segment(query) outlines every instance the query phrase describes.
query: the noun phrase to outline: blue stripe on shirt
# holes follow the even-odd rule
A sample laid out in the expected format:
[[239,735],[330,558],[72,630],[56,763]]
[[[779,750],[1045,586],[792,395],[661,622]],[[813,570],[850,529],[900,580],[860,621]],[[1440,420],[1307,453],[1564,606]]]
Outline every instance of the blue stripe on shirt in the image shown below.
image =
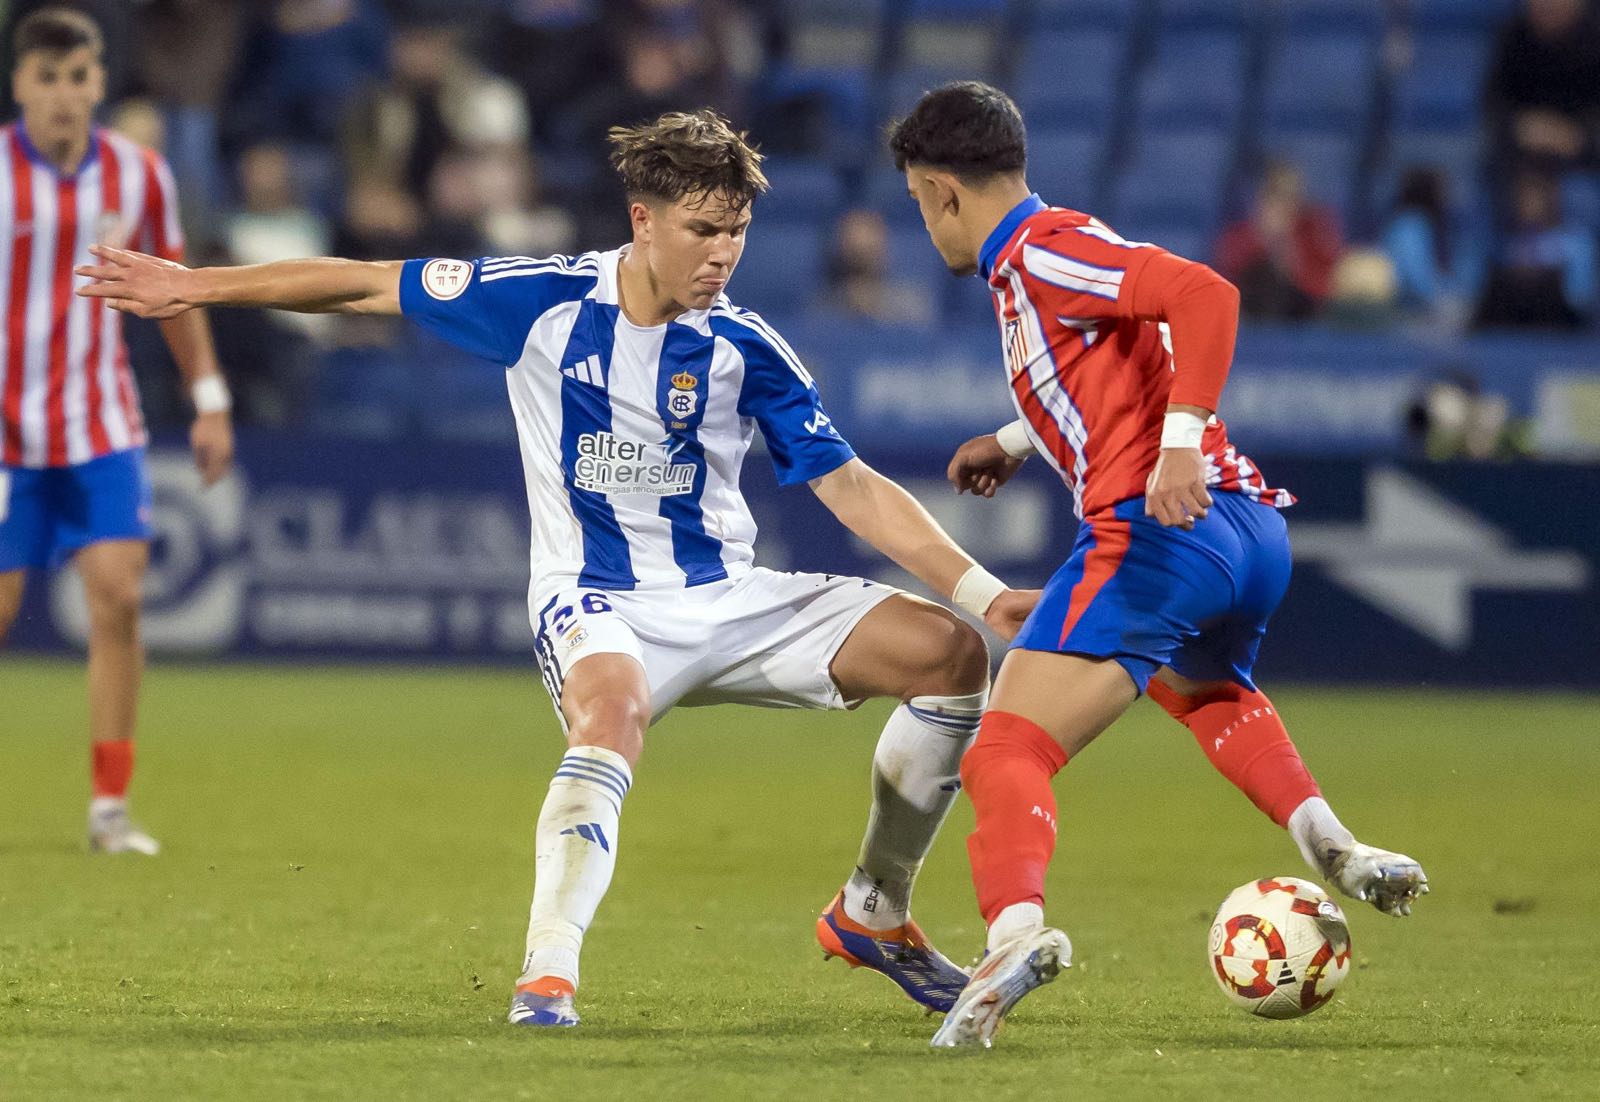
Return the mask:
[[[610,433],[613,424],[610,403],[605,384],[610,367],[618,307],[587,300],[582,303],[561,360],[562,452],[564,482],[572,508],[581,526],[585,563],[578,584],[616,590],[632,590],[636,585],[627,538],[606,495],[577,486],[575,473],[580,456],[579,443],[581,436]],[[590,378],[592,373],[579,367],[592,356],[597,357],[600,371],[599,386],[579,379],[575,374]]]
[[[721,557],[722,542],[706,532],[702,503],[707,477],[705,450],[698,431],[710,399],[710,377],[715,341],[682,324],[667,325],[657,369],[657,411],[667,429],[667,462],[689,464],[695,469],[691,493],[662,497],[658,514],[670,522],[674,559],[686,576],[686,584],[692,586],[728,578],[728,573]],[[672,402],[685,400],[686,394],[694,409],[683,417],[673,412]],[[673,380],[677,376],[693,377],[694,385],[679,391]]]

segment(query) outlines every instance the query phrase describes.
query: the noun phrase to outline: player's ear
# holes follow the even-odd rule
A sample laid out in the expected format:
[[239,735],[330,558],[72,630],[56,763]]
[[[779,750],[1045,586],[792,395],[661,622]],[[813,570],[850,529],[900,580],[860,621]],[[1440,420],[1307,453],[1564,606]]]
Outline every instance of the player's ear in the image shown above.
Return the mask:
[[960,190],[953,175],[944,173],[936,173],[931,177],[936,193],[937,209],[955,216],[960,214]]
[[632,200],[630,204],[629,210],[634,239],[642,244],[649,244],[652,231],[652,212],[649,204],[639,200]]

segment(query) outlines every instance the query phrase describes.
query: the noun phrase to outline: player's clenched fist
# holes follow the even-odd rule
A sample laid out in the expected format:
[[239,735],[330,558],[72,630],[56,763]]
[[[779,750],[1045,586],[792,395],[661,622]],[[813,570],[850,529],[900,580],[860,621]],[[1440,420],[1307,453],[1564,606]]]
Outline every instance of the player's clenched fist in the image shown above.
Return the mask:
[[960,446],[947,468],[947,478],[954,486],[958,494],[969,490],[978,495],[991,498],[997,489],[1008,481],[1022,465],[1023,459],[1013,457],[1003,450],[993,433],[973,438]]
[[1206,517],[1213,502],[1206,485],[1206,459],[1200,448],[1163,448],[1154,469],[1147,480],[1145,514],[1157,518],[1162,525],[1192,530],[1196,521]]
[[1042,596],[1042,590],[1035,589],[1019,590],[1008,589],[997,596],[986,611],[983,618],[987,626],[1007,642],[1013,640]]

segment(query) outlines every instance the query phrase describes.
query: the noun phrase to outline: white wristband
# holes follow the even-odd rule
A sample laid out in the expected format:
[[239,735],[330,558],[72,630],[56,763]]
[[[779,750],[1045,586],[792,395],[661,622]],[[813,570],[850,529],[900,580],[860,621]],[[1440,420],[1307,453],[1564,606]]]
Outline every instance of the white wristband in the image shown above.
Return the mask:
[[1188,412],[1169,412],[1165,414],[1160,445],[1162,449],[1192,448],[1199,449],[1208,423],[1207,419]]
[[223,378],[216,373],[199,378],[191,387],[191,398],[197,414],[225,413],[231,410],[232,405],[230,392]]
[[965,572],[957,583],[952,594],[952,602],[964,610],[981,619],[995,599],[1009,587],[980,565],[974,565]]
[[1019,419],[1001,427],[995,434],[997,443],[1008,456],[1015,459],[1024,459],[1036,453],[1036,448],[1027,433],[1025,423]]

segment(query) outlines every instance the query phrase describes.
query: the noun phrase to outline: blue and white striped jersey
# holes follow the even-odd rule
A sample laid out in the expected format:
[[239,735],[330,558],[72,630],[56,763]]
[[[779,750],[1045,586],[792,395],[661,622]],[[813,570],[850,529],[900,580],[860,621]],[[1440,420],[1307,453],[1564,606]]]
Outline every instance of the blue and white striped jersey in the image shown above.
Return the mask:
[[740,466],[759,425],[781,484],[801,483],[836,469],[855,455],[824,413],[814,381],[786,342],[759,316],[720,297],[710,309],[689,312],[651,329],[632,325],[618,307],[617,273],[624,249],[575,257],[412,260],[404,264],[400,294],[403,313],[455,346],[505,365],[525,471],[532,522],[532,584],[535,590],[554,580],[606,589],[675,588],[733,577],[750,569],[756,526],[739,489]]

